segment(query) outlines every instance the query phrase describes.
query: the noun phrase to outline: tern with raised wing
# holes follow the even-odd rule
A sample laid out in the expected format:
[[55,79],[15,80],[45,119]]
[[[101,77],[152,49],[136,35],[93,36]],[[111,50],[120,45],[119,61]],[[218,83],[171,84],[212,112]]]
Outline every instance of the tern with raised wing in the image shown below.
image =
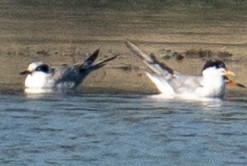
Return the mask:
[[236,85],[240,87],[245,87],[244,85],[235,81],[229,79],[229,76],[235,76],[235,74],[229,70],[227,68],[224,62],[220,61],[222,60],[214,59],[208,60],[205,64],[202,69],[202,75],[198,76],[190,75],[183,74],[174,70],[164,63],[158,61],[154,54],[147,55],[139,49],[136,45],[129,41],[127,41],[126,44],[129,49],[138,57],[143,61],[148,68],[149,69],[145,72],[150,79],[156,86],[157,88],[164,97],[169,98],[197,99],[204,99],[217,98],[222,99],[225,94],[227,84]]
[[21,75],[27,75],[25,81],[25,92],[28,93],[41,93],[59,91],[64,92],[76,89],[91,72],[96,70],[104,66],[108,62],[116,58],[118,56],[114,56],[101,61],[95,64],[94,63],[97,58],[99,54],[99,50],[97,50],[91,54],[83,63],[70,65],[65,64],[57,67],[52,67],[45,63],[41,61],[34,62],[30,63],[27,69],[27,70],[20,72]]

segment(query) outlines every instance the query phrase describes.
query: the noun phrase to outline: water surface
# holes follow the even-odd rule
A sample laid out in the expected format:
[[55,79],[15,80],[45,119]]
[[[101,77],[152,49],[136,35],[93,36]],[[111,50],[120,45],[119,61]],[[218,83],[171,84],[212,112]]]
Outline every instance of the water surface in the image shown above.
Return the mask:
[[[202,48],[216,51],[225,50],[233,54],[230,60],[226,61],[228,67],[238,75],[237,80],[246,84],[247,15],[243,1],[237,6],[233,4],[241,1],[226,1],[234,3],[225,8],[200,5],[168,5],[160,2],[147,1],[140,4],[133,0],[134,8],[127,2],[102,0],[97,4],[93,1],[85,1],[81,4],[75,4],[83,1],[44,1],[15,0],[0,2],[0,92],[0,165],[124,165],[189,165],[222,165],[226,166],[239,165],[247,165],[247,134],[246,130],[247,120],[247,103],[246,90],[230,92],[224,101],[205,102],[185,101],[166,101],[150,95],[121,95],[119,90],[129,91],[132,87],[138,94],[145,93],[151,87],[146,84],[149,80],[138,71],[122,71],[115,68],[124,64],[138,66],[138,62],[130,54],[124,43],[127,39],[135,42],[144,51],[153,52],[160,56],[164,55],[164,50],[185,51],[191,48]],[[115,61],[109,73],[110,67],[92,74],[81,87],[90,87],[95,92],[96,87],[108,89],[106,94],[87,94],[79,93],[64,95],[54,94],[42,96],[27,96],[21,93],[24,79],[17,74],[26,68],[28,63],[34,60],[42,60],[54,65],[65,63],[81,62],[88,54],[97,48],[101,48],[101,58],[114,54],[120,54],[119,59]],[[171,67],[190,73],[199,73],[204,60],[196,61],[189,59]],[[199,2],[217,2],[204,0]],[[114,91],[118,94],[107,94]]]
[[183,101],[166,101],[152,96],[140,95],[77,94],[65,95],[26,96],[21,93],[15,94],[0,94],[0,161],[1,165],[225,165],[247,165],[247,134],[246,130],[247,120],[247,103],[245,99],[238,99],[230,97],[224,101],[199,102]]

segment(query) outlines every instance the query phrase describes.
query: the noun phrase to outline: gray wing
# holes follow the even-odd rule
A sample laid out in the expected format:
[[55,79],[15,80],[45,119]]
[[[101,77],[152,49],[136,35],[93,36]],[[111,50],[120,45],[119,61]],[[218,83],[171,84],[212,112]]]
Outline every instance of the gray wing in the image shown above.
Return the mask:
[[103,60],[95,64],[94,63],[97,58],[99,54],[99,49],[97,50],[88,57],[83,64],[79,65],[80,72],[83,73],[90,73],[90,72],[98,69],[106,65],[107,63],[108,62],[113,60],[117,58],[118,55],[113,56],[109,58]]
[[143,60],[144,64],[148,67],[149,71],[150,74],[154,74],[155,75],[164,77],[168,79],[172,77],[174,73],[174,71],[164,63],[159,62],[153,54],[148,55],[143,52],[135,45],[129,41],[127,41],[126,44],[129,49],[136,55],[141,59]]
[[51,80],[56,84],[64,82],[74,82],[75,84],[79,84],[82,80],[83,79],[83,75],[81,75],[80,71],[78,66],[77,66],[62,65],[58,67],[53,69],[53,74],[51,76]]
[[188,92],[194,92],[198,87],[202,87],[201,81],[202,83],[202,77],[200,76],[195,76],[179,74],[174,74],[173,78],[167,81],[173,87],[175,92],[179,93]]
[[97,58],[99,54],[99,49],[98,49],[92,53],[84,62],[80,64],[70,65],[62,65],[56,68],[52,69],[51,79],[50,80],[54,83],[55,87],[57,84],[67,84],[66,87],[70,87],[73,88],[80,84],[83,80],[89,74],[93,71],[102,67],[108,63],[106,62],[108,62],[116,58],[118,56],[114,56],[101,61],[95,64],[94,63]]
[[175,71],[169,67],[169,66],[164,63],[160,62],[156,59],[155,55],[153,54],[148,55],[143,52],[134,44],[129,41],[126,42],[127,47],[145,63],[149,70],[148,71],[149,74],[154,77],[161,80],[165,80],[173,89],[174,91],[179,93],[187,91],[195,91],[196,88],[201,86],[201,83],[202,77],[198,76],[192,76],[180,74],[180,73]]

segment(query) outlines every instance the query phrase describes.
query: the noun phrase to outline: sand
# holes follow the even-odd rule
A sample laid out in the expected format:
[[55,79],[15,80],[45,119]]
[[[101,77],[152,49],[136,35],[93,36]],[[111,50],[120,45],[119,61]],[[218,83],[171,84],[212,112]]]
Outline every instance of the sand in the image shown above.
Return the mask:
[[[219,58],[225,62],[229,68],[237,74],[236,79],[247,86],[246,68],[247,60],[247,32],[246,10],[242,9],[216,8],[197,6],[171,6],[164,9],[123,10],[114,10],[107,8],[80,9],[82,7],[56,6],[49,7],[41,6],[24,5],[7,3],[1,5],[0,18],[0,82],[1,86],[0,91],[14,91],[23,92],[23,87],[24,77],[19,75],[19,72],[27,68],[28,63],[37,60],[41,60],[53,66],[65,64],[81,63],[90,53],[99,48],[101,52],[99,60],[115,55],[119,55],[117,59],[111,62],[103,68],[90,74],[78,89],[79,92],[90,93],[94,92],[115,93],[127,93],[148,94],[159,93],[154,85],[145,74],[143,63],[130,52],[125,44],[126,40],[130,40],[137,44],[145,53],[154,53],[160,60],[164,62],[172,68],[182,73],[199,75],[202,67],[206,60],[210,58]],[[168,58],[170,54],[175,53],[182,56],[182,61],[175,58]],[[217,53],[229,53],[224,55],[220,57]],[[241,89],[245,94],[246,90]]]
[[[145,69],[146,67],[141,60],[133,55],[125,45],[124,40],[123,43],[117,44],[114,45],[115,50],[109,49],[104,49],[108,47],[101,48],[101,52],[98,59],[100,60],[118,54],[118,58],[108,63],[107,65],[100,69],[91,73],[78,89],[79,92],[88,93],[121,93],[126,94],[130,93],[143,94],[155,94],[159,92],[154,85],[145,74]],[[40,59],[53,66],[57,66],[65,63],[68,64],[81,63],[90,53],[90,51],[82,53],[83,48],[76,47],[73,54],[68,51],[61,51],[57,53],[53,51],[47,51],[46,55],[40,55],[32,56],[18,53],[18,55],[5,55],[0,57],[1,67],[5,69],[0,74],[2,79],[0,81],[2,86],[1,91],[22,91],[25,77],[19,75],[19,72],[26,69],[28,63],[36,59]],[[206,60],[213,57],[218,58],[216,54],[208,57],[207,53],[203,58],[201,54],[189,56],[184,53],[187,51],[180,52],[176,52],[184,57],[182,60],[177,60],[176,58],[172,57],[168,59],[167,55],[171,55],[166,52],[166,54],[161,54],[159,50],[155,52],[155,49],[146,47],[141,44],[137,45],[147,53],[155,53],[159,60],[165,63],[175,70],[182,72],[180,73],[199,75],[202,67]],[[235,79],[244,84],[247,85],[247,80],[245,76],[245,68],[246,60],[240,61],[233,56],[221,57],[225,62],[230,70],[234,71],[237,75]],[[71,50],[70,46],[67,48],[63,47],[64,50]],[[234,90],[241,90],[238,88],[230,88]],[[32,52],[37,52],[37,50],[33,50]],[[86,50],[90,46],[86,46]],[[97,49],[95,48],[89,49],[91,50]],[[55,48],[49,50],[56,50]]]

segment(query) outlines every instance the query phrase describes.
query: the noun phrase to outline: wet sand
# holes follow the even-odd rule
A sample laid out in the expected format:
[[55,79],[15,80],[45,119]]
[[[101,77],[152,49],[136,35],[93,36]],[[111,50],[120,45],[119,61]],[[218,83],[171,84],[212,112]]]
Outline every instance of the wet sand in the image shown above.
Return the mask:
[[[80,86],[79,91],[88,92],[125,93],[158,93],[157,89],[147,77],[141,68],[146,68],[139,59],[133,56],[125,45],[125,40],[130,40],[137,44],[141,49],[147,53],[153,53],[175,70],[189,74],[200,74],[201,69],[206,60],[213,57],[223,59],[228,67],[238,75],[234,78],[247,86],[247,79],[245,75],[247,60],[247,23],[246,10],[234,10],[229,13],[229,9],[218,9],[202,8],[203,10],[194,7],[172,8],[168,10],[152,11],[131,11],[93,10],[67,9],[57,7],[52,10],[48,8],[28,6],[17,7],[13,5],[2,5],[0,15],[0,67],[1,65],[0,77],[1,91],[22,91],[24,79],[18,73],[26,68],[28,63],[37,60],[41,60],[53,65],[57,65],[65,63],[77,63],[83,61],[91,52],[100,47],[101,53],[99,60],[114,55],[120,55],[117,59],[111,62],[102,69],[95,72],[88,76],[84,83]],[[215,53],[226,52],[232,56],[201,56],[200,54],[191,56],[185,53],[192,50],[208,50]],[[183,60],[177,60],[174,58],[166,58],[170,50],[184,56]],[[240,89],[245,93],[247,90]]]
[[[122,93],[128,93],[147,94],[158,93],[158,92],[154,85],[145,74],[145,66],[142,61],[133,55],[128,49],[124,42],[118,46],[118,50],[110,50],[102,48],[99,60],[118,54],[118,58],[108,63],[105,67],[90,74],[79,88],[79,91],[85,92]],[[29,56],[19,55],[10,57],[8,56],[0,56],[1,67],[5,69],[0,74],[2,79],[1,80],[2,90],[13,90],[22,91],[23,83],[25,78],[19,74],[19,72],[26,69],[28,63],[36,59],[42,60],[50,64],[55,66],[66,63],[71,64],[81,62],[89,55],[89,51],[83,54],[74,56],[68,55],[59,55],[33,56]],[[147,53],[154,52],[160,60],[166,63],[175,70],[188,74],[199,75],[202,67],[208,58],[193,57],[186,57],[185,52],[179,53],[185,57],[181,60],[177,60],[174,58],[164,59],[164,54],[160,54],[159,51],[156,52],[149,49],[144,45],[137,42],[138,46]],[[233,55],[232,57],[223,58],[229,69],[235,72],[237,75],[235,79],[244,84],[247,85],[247,80],[245,76],[246,66],[246,60],[244,56],[242,60],[235,59]],[[230,88],[236,90],[247,90],[235,88]],[[98,47],[93,48],[89,50],[94,50]]]

